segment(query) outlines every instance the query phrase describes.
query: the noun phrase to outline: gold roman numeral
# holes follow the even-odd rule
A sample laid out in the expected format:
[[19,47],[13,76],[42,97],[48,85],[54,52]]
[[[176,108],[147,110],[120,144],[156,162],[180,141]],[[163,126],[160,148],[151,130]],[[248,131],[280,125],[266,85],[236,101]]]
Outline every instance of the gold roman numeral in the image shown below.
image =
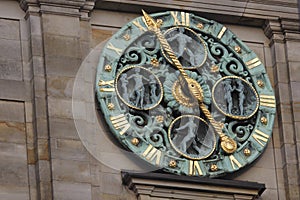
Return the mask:
[[122,49],[115,47],[112,43],[108,43],[108,44],[107,48],[114,51],[120,56],[122,53]]
[[99,80],[98,85],[101,86],[111,86],[109,87],[101,87],[100,90],[102,92],[113,92],[115,91],[114,84],[114,80],[105,81],[103,80]]
[[269,137],[270,136],[261,131],[257,129],[256,128],[255,133],[252,134],[252,137],[263,147],[268,141]]
[[246,61],[246,65],[248,69],[252,69],[262,64],[258,57],[255,58],[247,62]]
[[[190,17],[189,13],[182,12],[172,11],[171,10],[171,14],[174,20],[174,25],[190,26]],[[180,16],[180,20],[179,18]]]
[[155,160],[155,164],[158,165],[160,164],[162,155],[162,152],[154,147],[150,144],[149,145],[145,151],[144,151],[142,155],[149,161],[151,161]]
[[259,96],[260,98],[260,105],[263,106],[274,108],[276,107],[276,105],[275,96],[271,95],[261,95]]
[[120,134],[121,135],[123,135],[130,127],[130,125],[126,118],[124,114],[120,114],[120,115],[110,117],[110,119],[115,129],[119,130],[120,129],[121,129]]
[[223,26],[217,37],[219,39],[221,39],[226,31],[228,29],[224,26]]
[[[137,21],[139,20],[135,20],[134,22],[133,20],[133,24],[138,28],[140,28],[138,29],[142,32],[144,32],[148,30]],[[143,17],[143,19],[144,19],[144,18]]]
[[229,156],[229,157],[231,165],[233,169],[238,169],[242,167],[241,163],[232,155]]
[[194,161],[190,160],[189,163],[189,173],[190,177],[192,175],[194,176],[198,174],[198,175],[202,176],[203,174],[202,170],[201,169],[200,165],[198,161]]

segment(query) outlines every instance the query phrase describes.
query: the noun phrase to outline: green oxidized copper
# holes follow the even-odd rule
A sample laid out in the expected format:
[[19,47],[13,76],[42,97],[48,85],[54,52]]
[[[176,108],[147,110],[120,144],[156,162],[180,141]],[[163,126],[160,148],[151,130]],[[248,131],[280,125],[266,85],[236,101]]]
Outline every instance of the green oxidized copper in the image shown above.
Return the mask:
[[[118,31],[107,43],[102,52],[97,70],[95,89],[99,105],[112,134],[127,148],[145,160],[170,172],[177,174],[214,177],[237,171],[251,163],[261,155],[270,139],[276,110],[274,94],[264,66],[255,53],[251,50],[227,28],[217,22],[205,19],[192,14],[181,12],[164,12],[151,15],[158,23],[161,31],[167,39],[179,61],[184,63],[184,70],[188,77],[194,79],[202,88],[203,103],[210,112],[215,121],[223,126],[222,132],[237,143],[237,149],[232,153],[226,153],[221,147],[218,134],[199,133],[202,127],[214,132],[198,104],[184,84],[180,80],[181,75],[161,46],[155,34],[148,29],[143,17],[136,18]],[[197,121],[199,128],[195,127],[194,135],[191,131]],[[183,50],[179,42],[187,42]],[[177,144],[180,136],[185,143]],[[204,150],[205,146],[212,149]]]

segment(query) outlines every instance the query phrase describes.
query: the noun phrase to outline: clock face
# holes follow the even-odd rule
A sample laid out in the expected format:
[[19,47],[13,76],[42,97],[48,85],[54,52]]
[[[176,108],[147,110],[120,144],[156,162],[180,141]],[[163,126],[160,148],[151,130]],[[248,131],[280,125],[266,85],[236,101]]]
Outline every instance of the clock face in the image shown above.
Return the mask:
[[148,162],[169,172],[184,175],[216,177],[237,171],[251,163],[261,155],[270,139],[275,115],[275,97],[263,64],[255,54],[226,27],[216,22],[205,19],[189,13],[172,12],[157,13],[150,16],[146,13],[142,16],[133,20],[118,31],[107,43],[102,52],[97,70],[96,91],[99,105],[112,134],[129,150],[133,152]]

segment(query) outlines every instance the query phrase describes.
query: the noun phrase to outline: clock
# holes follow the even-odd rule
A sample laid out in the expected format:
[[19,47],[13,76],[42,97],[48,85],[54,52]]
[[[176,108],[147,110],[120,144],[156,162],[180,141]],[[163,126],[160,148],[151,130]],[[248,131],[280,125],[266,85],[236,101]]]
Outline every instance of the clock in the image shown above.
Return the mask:
[[274,94],[263,64],[254,52],[250,49],[226,27],[214,21],[205,19],[190,13],[175,11],[158,13],[150,15],[143,11],[143,15],[128,23],[112,36],[103,49],[97,69],[95,90],[99,106],[104,119],[114,137],[129,151],[133,152],[142,159],[168,172],[183,175],[215,177],[235,172],[249,165],[263,153],[271,136],[276,107]]

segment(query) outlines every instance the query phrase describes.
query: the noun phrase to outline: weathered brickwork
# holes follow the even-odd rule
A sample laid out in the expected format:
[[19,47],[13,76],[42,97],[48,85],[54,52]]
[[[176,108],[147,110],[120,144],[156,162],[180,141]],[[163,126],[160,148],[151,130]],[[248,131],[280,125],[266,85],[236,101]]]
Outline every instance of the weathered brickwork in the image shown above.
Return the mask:
[[[121,165],[128,169],[139,170],[145,167],[139,160],[134,160],[118,147],[117,143],[112,142],[106,126],[102,120],[102,116],[97,114],[94,96],[94,82],[97,64],[104,42],[109,38],[121,27],[140,14],[142,8],[154,12],[165,10],[179,10],[188,11],[224,23],[256,53],[264,63],[275,91],[277,106],[277,112],[272,139],[262,157],[249,168],[227,178],[244,181],[252,181],[267,184],[261,199],[300,199],[300,66],[300,33],[298,0],[272,0],[258,1],[254,0],[194,1],[159,1],[105,0],[101,1],[87,0],[33,0],[0,1],[0,173],[0,199],[29,200],[49,199],[96,200],[132,200],[137,198],[135,193],[122,184]],[[77,132],[86,133],[94,143],[89,145]],[[100,140],[105,141],[101,146],[97,145]]]

